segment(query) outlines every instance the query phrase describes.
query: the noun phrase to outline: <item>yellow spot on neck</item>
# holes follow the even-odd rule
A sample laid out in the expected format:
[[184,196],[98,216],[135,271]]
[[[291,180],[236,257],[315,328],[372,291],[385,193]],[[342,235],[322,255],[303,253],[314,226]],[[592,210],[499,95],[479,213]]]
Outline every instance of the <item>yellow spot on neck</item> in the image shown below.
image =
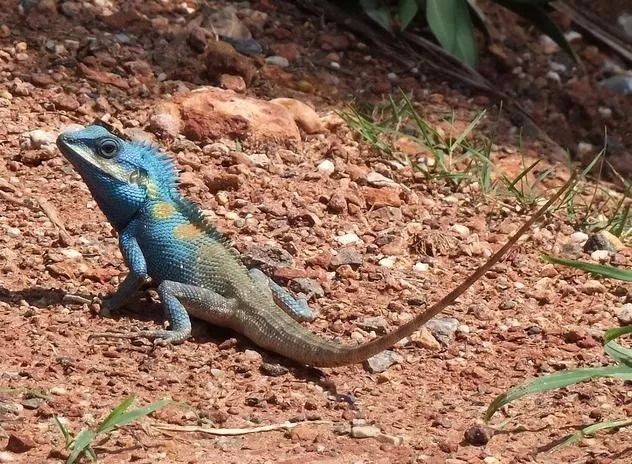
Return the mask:
[[152,214],[154,218],[159,219],[167,219],[171,217],[175,213],[176,209],[172,204],[165,202],[160,202],[153,206],[152,210]]
[[174,230],[174,235],[177,239],[182,240],[191,240],[203,234],[203,230],[197,226],[189,223],[190,224],[184,224],[177,226]]

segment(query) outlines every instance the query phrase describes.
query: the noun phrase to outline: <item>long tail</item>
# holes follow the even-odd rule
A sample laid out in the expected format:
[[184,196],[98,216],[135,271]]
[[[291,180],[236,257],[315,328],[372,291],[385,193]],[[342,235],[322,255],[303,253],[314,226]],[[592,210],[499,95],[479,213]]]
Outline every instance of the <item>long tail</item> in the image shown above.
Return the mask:
[[353,347],[329,341],[308,331],[281,310],[259,316],[254,324],[243,333],[258,345],[301,363],[321,367],[332,367],[361,362],[390,347],[400,340],[410,335],[452,303],[504,256],[517,241],[540,217],[544,215],[551,205],[567,191],[575,182],[576,174],[573,174],[563,187],[558,190],[508,241],[505,245],[469,276],[466,280],[438,302],[424,312],[390,333],[366,343]]

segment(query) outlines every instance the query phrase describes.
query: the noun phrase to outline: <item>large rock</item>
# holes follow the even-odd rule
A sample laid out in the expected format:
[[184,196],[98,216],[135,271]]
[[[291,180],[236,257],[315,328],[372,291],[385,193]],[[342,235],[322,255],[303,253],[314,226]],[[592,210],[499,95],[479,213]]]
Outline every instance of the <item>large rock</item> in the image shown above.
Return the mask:
[[292,115],[286,108],[280,105],[265,101],[240,95],[232,91],[213,87],[203,87],[178,98],[173,102],[179,107],[182,124],[182,132],[188,139],[203,141],[227,137],[253,140],[259,142],[275,142],[290,145],[300,141],[300,133]]

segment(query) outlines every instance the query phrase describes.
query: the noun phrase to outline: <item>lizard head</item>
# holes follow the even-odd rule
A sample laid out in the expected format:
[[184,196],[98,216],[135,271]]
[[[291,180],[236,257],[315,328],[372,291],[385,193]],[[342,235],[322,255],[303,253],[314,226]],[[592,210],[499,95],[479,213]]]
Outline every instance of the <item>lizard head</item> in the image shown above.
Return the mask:
[[57,140],[57,145],[62,153],[73,165],[89,188],[97,203],[115,229],[122,230],[148,201],[169,198],[176,188],[176,174],[171,161],[157,152],[155,148],[142,142],[128,141],[116,136],[100,125],[92,125],[80,130],[61,133]]

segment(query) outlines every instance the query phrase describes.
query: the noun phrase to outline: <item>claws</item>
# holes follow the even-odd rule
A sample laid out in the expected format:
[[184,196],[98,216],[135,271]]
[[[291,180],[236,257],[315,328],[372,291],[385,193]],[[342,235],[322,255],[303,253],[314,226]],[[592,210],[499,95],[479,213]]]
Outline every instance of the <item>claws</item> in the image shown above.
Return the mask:
[[131,332],[110,332],[94,333],[88,336],[88,342],[96,338],[115,339],[128,339],[132,340],[143,339],[150,340],[156,346],[165,346],[171,344],[179,344],[185,341],[188,336],[184,336],[178,332],[166,330],[141,330],[143,331]]

